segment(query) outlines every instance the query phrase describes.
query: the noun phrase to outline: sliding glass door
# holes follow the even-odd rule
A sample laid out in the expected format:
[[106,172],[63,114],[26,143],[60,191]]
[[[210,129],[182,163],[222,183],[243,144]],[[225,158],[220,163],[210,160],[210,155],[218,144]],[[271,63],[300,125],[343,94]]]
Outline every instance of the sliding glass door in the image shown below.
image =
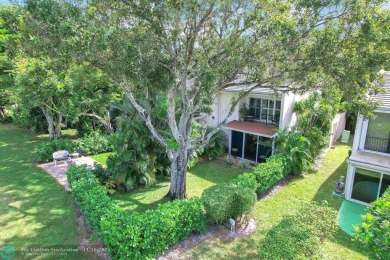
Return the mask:
[[365,169],[361,168],[356,168],[353,182],[351,198],[360,201],[367,203],[370,203],[374,201],[383,194],[385,190],[389,187],[390,183],[390,176],[383,173]]

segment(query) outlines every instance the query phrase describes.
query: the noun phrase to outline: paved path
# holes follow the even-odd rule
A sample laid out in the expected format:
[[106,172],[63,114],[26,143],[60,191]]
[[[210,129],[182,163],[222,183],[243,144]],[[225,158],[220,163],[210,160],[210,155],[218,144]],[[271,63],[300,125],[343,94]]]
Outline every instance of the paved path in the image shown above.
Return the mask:
[[37,165],[44,170],[53,177],[59,182],[61,186],[63,186],[66,191],[69,191],[69,188],[67,180],[66,172],[68,168],[68,167],[71,163],[77,165],[77,166],[86,165],[88,169],[89,168],[92,169],[96,161],[89,157],[79,157],[81,158],[76,158],[72,159],[69,161],[63,160],[65,161],[58,161],[56,167],[54,163],[55,162],[53,162],[48,163]]

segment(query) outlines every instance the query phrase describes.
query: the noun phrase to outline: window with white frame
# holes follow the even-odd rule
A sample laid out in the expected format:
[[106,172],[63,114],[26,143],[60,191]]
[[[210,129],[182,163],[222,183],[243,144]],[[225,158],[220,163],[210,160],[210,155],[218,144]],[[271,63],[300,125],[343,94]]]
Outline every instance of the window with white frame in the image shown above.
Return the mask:
[[376,117],[368,121],[367,129],[364,142],[364,149],[384,153],[390,153],[390,113],[374,113]]
[[249,109],[250,113],[253,117],[255,120],[264,121],[274,121],[279,119],[281,106],[281,100],[262,98],[251,98],[253,97],[249,98]]

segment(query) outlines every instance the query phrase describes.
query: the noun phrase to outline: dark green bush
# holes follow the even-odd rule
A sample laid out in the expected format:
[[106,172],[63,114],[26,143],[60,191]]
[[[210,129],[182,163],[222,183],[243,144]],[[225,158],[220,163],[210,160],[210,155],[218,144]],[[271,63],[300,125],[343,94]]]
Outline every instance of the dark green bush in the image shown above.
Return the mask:
[[207,227],[201,201],[195,198],[186,200],[178,200],[160,205],[156,210],[151,210],[141,214],[127,215],[107,196],[103,187],[98,184],[93,173],[89,170],[83,167],[70,167],[67,174],[72,194],[82,211],[87,221],[99,235],[113,259],[140,259],[153,258],[163,252],[171,245],[186,237],[193,232],[204,232]]
[[74,152],[77,148],[77,144],[71,140],[65,139],[54,139],[53,141],[41,143],[37,146],[35,151],[37,156],[38,161],[43,162],[48,162],[53,160],[52,155],[55,152],[61,150],[66,150],[70,153]]
[[270,230],[260,248],[260,255],[262,259],[324,259],[325,257],[322,253],[322,244],[325,239],[332,237],[332,236],[336,230],[336,220],[337,212],[325,203],[320,204],[314,203],[310,203],[300,209],[298,213],[284,217],[281,222]]
[[13,118],[10,116],[6,116],[4,117],[0,117],[0,123],[2,123],[6,124],[11,123],[13,122]]
[[81,149],[83,153],[83,155],[91,155],[103,153],[107,152],[111,152],[113,149],[109,139],[109,136],[100,134],[96,132],[82,138],[78,141],[78,145]]
[[40,108],[20,108],[20,107],[14,111],[13,114],[13,123],[22,128],[28,129],[36,133],[47,133],[47,129],[48,125],[45,117]]
[[[225,152],[226,148],[226,137],[225,133],[221,130],[218,130],[212,137],[209,142],[207,146],[205,146],[203,155],[209,159],[214,159],[220,156]],[[210,127],[209,129],[208,127],[207,133],[211,132],[214,129]]]
[[262,163],[253,169],[252,173],[256,176],[256,180],[258,185],[257,194],[261,194],[268,190],[280,180],[289,174],[290,170],[290,166],[289,165],[287,156],[282,154],[277,154],[267,159],[266,163]]
[[361,242],[365,245],[372,248],[376,254],[379,259],[389,259],[390,253],[390,188],[387,188],[386,192],[382,196],[372,203],[372,206],[367,209],[367,214],[363,218],[363,223],[355,228],[355,239]]
[[224,222],[228,218],[232,218],[236,219],[245,213],[248,213],[254,205],[256,201],[256,195],[254,191],[249,188],[233,184],[234,183],[226,183],[213,186],[207,189],[203,192],[201,197],[203,200],[206,211],[206,216],[210,222],[220,223]]

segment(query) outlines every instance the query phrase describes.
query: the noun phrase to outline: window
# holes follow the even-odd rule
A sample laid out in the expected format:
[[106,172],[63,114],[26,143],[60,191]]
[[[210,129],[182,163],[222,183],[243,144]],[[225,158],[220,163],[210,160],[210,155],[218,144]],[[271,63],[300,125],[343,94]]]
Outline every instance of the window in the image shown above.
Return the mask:
[[281,102],[282,101],[273,99],[257,98],[250,98],[249,103],[249,109],[251,114],[255,120],[266,121],[276,121],[279,119],[281,106]]
[[365,142],[364,149],[369,150],[386,153],[390,153],[390,114],[382,113],[375,113],[376,117],[375,119],[371,119],[368,124],[366,138]]

